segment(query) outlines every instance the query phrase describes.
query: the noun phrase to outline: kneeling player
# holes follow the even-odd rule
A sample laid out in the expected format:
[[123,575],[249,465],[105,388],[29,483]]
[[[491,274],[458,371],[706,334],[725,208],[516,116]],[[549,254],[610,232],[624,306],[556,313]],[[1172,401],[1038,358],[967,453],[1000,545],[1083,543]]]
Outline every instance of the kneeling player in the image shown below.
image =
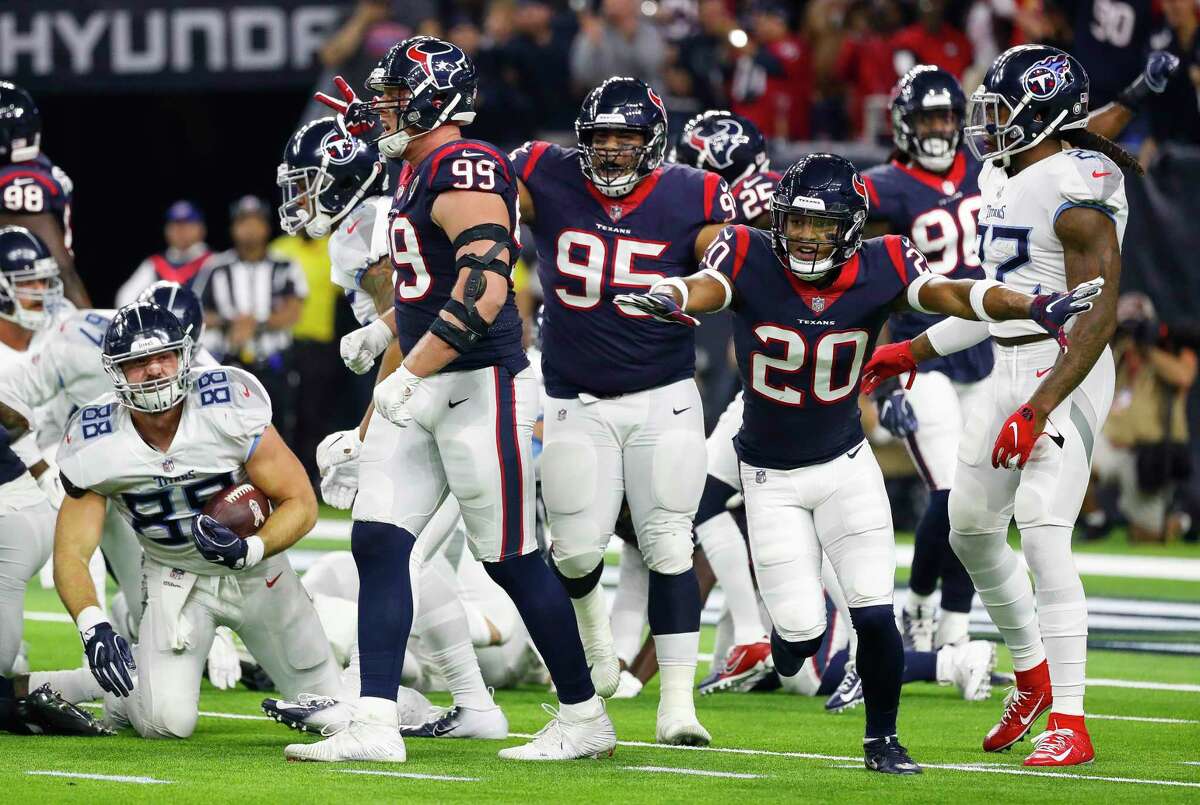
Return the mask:
[[879,772],[909,774],[921,772],[895,736],[904,655],[893,612],[894,534],[881,472],[864,440],[857,407],[860,367],[889,310],[902,307],[975,319],[1031,318],[1056,335],[1068,318],[1088,308],[1100,284],[1033,298],[986,281],[946,280],[929,272],[923,256],[901,236],[861,240],[867,213],[867,190],[851,162],[834,155],[814,153],[787,169],[774,194],[770,232],[737,225],[726,229],[707,251],[704,270],[688,278],[659,280],[648,293],[620,296],[615,300],[665,320],[694,326],[693,313],[733,309],[735,347],[746,393],[742,427],[736,438],[756,578],[774,626],[772,642],[775,667],[782,676],[794,676],[819,648],[827,626],[820,579],[821,553],[827,554],[847,598],[859,643],[857,662],[866,704],[865,765]]
[[[283,553],[312,527],[317,514],[316,502],[302,466],[271,426],[271,403],[261,386],[248,372],[226,367],[191,372],[191,342],[172,313],[153,303],[136,303],[118,311],[106,333],[102,358],[116,392],[83,407],[72,420],[57,457],[66,494],[55,532],[55,581],[60,597],[77,624],[93,674],[104,691],[109,719],[128,722],[144,737],[189,737],[196,725],[201,674],[217,625],[233,628],[286,696],[305,690],[330,695],[339,694],[338,669],[313,607]],[[130,522],[144,548],[143,582],[147,600],[137,647],[132,650],[99,609],[87,564],[99,541],[109,501]],[[244,540],[211,518],[197,515],[210,496],[232,483],[249,480],[271,499],[274,507],[257,534]]]

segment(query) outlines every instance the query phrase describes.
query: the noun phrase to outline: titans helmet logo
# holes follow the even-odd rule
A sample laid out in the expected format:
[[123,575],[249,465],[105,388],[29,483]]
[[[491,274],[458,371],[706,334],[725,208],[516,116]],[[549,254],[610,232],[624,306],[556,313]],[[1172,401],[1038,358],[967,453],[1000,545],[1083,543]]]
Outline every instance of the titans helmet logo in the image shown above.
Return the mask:
[[740,122],[732,119],[724,118],[715,121],[715,128],[708,133],[693,130],[688,137],[688,144],[694,148],[701,154],[704,163],[716,169],[725,169],[732,166],[734,159],[734,153],[737,147],[750,142],[750,138],[746,135]]
[[1073,77],[1067,54],[1059,54],[1036,61],[1021,77],[1021,85],[1034,100],[1044,101],[1053,97],[1064,87],[1072,81]]
[[465,53],[450,43],[432,39],[426,39],[409,46],[405,53],[406,57],[417,64],[426,77],[421,83],[428,83],[438,90],[446,90],[451,88],[453,79],[459,72],[468,68],[468,62]]
[[356,144],[335,127],[323,136],[320,145],[322,152],[327,155],[330,164],[343,165],[353,160],[356,150]]

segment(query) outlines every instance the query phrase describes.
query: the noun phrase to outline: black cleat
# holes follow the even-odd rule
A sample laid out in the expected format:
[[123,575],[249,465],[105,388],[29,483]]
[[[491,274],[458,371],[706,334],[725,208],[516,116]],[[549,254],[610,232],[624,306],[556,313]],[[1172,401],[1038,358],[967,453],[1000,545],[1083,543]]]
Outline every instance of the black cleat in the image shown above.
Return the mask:
[[879,738],[864,743],[865,765],[867,769],[881,773],[903,775],[922,774],[922,768],[912,760],[907,751],[899,742],[897,736],[891,736],[886,738]]
[[58,693],[52,690],[48,684],[44,684],[17,702],[16,709],[17,718],[21,721],[31,734],[62,735],[67,736],[115,736],[115,731],[101,724],[89,713],[62,699]]
[[263,668],[258,664],[242,660],[241,665],[242,672],[240,681],[248,690],[259,692],[271,692],[276,690],[274,682]]

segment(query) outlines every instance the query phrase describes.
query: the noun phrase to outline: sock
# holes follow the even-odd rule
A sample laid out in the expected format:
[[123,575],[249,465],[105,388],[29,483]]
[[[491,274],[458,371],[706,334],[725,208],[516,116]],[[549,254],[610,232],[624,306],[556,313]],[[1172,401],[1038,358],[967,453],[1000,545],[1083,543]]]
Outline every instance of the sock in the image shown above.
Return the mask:
[[745,541],[730,512],[722,511],[711,519],[694,527],[696,537],[710,564],[723,591],[733,622],[735,644],[746,644],[762,641],[765,635],[758,613],[757,598],[749,562],[749,556]]
[[470,643],[465,641],[446,649],[431,652],[431,658],[441,673],[451,694],[455,705],[476,710],[488,710],[494,707],[495,703],[484,682],[473,647]]
[[718,672],[723,669],[725,660],[734,643],[733,633],[732,618],[729,613],[728,608],[724,608],[716,625],[711,662],[710,661],[709,673]]
[[660,712],[668,707],[694,708],[692,692],[697,661],[701,607],[698,586],[694,570],[690,568],[683,573],[671,575],[650,571],[648,617],[651,632],[654,637],[656,653],[660,671]]
[[947,645],[959,645],[969,640],[969,614],[965,613],[950,611],[943,608],[940,613],[935,640],[935,647],[940,648]]
[[49,684],[51,689],[56,691],[68,702],[74,704],[102,699],[103,693],[102,689],[88,667],[70,670],[43,672],[30,672],[29,677],[28,688],[31,692],[45,684]]
[[582,645],[566,592],[537,551],[501,562],[484,564],[486,572],[510,597],[517,609],[554,682],[560,702],[565,705],[587,702],[595,696]]
[[948,512],[949,490],[935,490],[930,492],[927,507],[916,527],[914,550],[908,589],[920,595],[929,596],[936,590],[942,567],[944,554],[950,553],[948,538],[950,528]]
[[928,607],[932,601],[933,595],[931,594],[927,595],[914,592],[910,589],[905,599],[904,610],[911,616],[915,616],[918,612],[920,608]]
[[1084,714],[1084,699],[1088,625],[1084,590],[1070,552],[1071,528],[1062,526],[1035,526],[1022,529],[1022,544],[1028,546],[1029,560],[1038,580],[1036,596],[1038,621],[1042,635],[1052,688],[1053,710],[1056,714],[1080,716]]
[[352,527],[351,548],[359,574],[358,644],[360,664],[360,696],[387,700],[391,704],[388,711],[395,717],[395,696],[401,680],[406,644],[412,627],[415,605],[410,575],[410,558],[415,538],[410,532],[390,524],[371,522],[355,522]]
[[894,610],[888,605],[850,608],[851,618],[859,637],[856,669],[862,681],[866,715],[866,739],[874,739],[896,734],[896,724],[904,664],[904,655],[901,638],[895,622]]
[[837,689],[846,673],[850,652],[846,649],[842,649],[833,653],[821,674],[820,684],[816,695],[828,697]]
[[437,563],[427,563],[420,570],[420,612],[414,624],[414,631],[419,634],[432,665],[440,672],[456,705],[474,709],[490,709],[494,704],[484,684],[471,640],[465,611],[451,580],[447,578]]
[[349,661],[341,676],[343,694],[348,701],[359,698],[361,688],[360,667],[360,659],[358,647],[356,642],[351,651]]
[[571,704],[562,703],[560,707],[560,713],[568,717],[568,720],[576,722],[592,718],[600,714],[604,709],[602,701],[598,696],[593,695],[590,699],[577,703]]
[[980,534],[964,535],[952,531],[951,540],[952,547],[967,569],[992,620],[1001,634],[1011,653],[1015,671],[1029,670],[1044,661],[1046,657],[1036,617],[1032,585],[1016,554],[1006,543],[1006,530]]
[[941,676],[938,672],[940,652],[928,652],[904,651],[904,669],[902,679],[902,683],[917,681],[942,681]]
[[640,551],[635,544],[622,543],[618,588],[613,603],[610,621],[614,647],[618,657],[629,666],[641,647],[647,617],[649,574]]

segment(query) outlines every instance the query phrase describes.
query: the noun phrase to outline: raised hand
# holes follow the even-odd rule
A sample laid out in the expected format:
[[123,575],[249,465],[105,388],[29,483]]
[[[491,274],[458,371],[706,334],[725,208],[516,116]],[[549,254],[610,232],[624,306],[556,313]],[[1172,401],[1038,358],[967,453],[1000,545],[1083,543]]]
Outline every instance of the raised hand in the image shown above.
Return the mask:
[[334,77],[334,83],[342,97],[342,101],[320,92],[314,94],[315,100],[333,109],[337,114],[341,126],[350,134],[357,137],[366,133],[374,127],[376,116],[371,110],[369,103],[361,100],[345,80],[340,75]]
[[655,293],[651,294],[621,294],[614,297],[613,302],[619,306],[630,307],[647,314],[659,321],[693,327],[699,326],[699,320],[685,312],[672,295],[665,293]]

